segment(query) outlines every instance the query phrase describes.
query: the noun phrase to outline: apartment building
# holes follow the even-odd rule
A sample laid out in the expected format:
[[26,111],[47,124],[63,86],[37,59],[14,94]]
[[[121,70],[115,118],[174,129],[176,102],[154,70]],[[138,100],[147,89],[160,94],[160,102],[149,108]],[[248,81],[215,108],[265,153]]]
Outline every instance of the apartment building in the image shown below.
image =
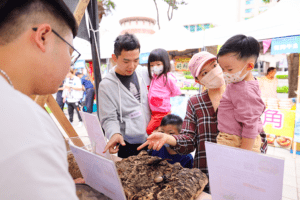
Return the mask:
[[240,4],[239,17],[239,21],[247,20],[252,18],[264,12],[269,9],[269,8],[274,6],[277,2],[277,0],[270,0],[270,2],[268,3],[266,3],[262,0],[240,0]]

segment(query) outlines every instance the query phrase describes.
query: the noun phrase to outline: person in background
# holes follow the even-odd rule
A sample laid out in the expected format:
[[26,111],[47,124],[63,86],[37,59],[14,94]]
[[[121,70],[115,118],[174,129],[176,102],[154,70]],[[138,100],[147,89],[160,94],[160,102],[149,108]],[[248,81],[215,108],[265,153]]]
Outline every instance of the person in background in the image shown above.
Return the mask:
[[[190,154],[185,154],[187,155],[182,154],[178,154],[173,150],[172,150],[168,144],[164,144],[164,146],[158,151],[154,150],[150,151],[150,155],[155,156],[157,156],[163,159],[172,159],[167,161],[172,164],[178,162],[183,166],[181,167],[189,168],[193,168],[193,156]],[[179,135],[181,131],[183,120],[179,116],[171,114],[165,116],[162,120],[160,125],[157,130],[157,131],[165,133],[171,135]]]
[[159,127],[164,116],[170,114],[171,110],[170,98],[181,94],[181,90],[175,85],[177,81],[175,76],[170,72],[171,66],[169,56],[167,51],[163,49],[154,49],[150,54],[148,60],[148,69],[149,77],[151,81],[148,95],[148,99],[151,112],[151,118],[146,131],[149,136],[157,127]]
[[79,107],[79,103],[83,96],[83,91],[81,81],[79,78],[74,75],[74,70],[72,69],[70,69],[69,74],[68,72],[67,77],[64,86],[63,99],[64,97],[63,103],[67,102],[68,108],[69,120],[73,126],[73,120],[74,110],[76,110],[78,116],[79,122],[78,127],[81,127],[82,125],[82,119],[79,112],[80,108]]
[[89,76],[85,75],[84,75],[80,72],[76,72],[76,74],[75,75],[81,79],[82,87],[84,91],[85,89],[86,95],[86,101],[85,99],[87,111],[88,113],[92,113],[93,111],[93,105],[95,93],[93,82],[90,80]]
[[64,82],[63,80],[62,85],[59,86],[58,91],[56,94],[56,100],[58,104],[62,110],[63,112],[64,105],[63,98],[62,94],[63,95],[64,86]]
[[259,79],[259,84],[261,92],[261,97],[264,98],[277,98],[277,90],[278,80],[275,76],[276,72],[277,72],[276,68],[272,67],[269,67],[267,71],[267,75]]

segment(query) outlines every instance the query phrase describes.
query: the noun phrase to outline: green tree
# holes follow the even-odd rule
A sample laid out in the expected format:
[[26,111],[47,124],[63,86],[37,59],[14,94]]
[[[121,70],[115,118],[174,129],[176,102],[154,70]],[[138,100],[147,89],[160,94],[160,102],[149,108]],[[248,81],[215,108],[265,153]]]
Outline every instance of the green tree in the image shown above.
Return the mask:
[[98,4],[98,10],[99,24],[101,21],[103,16],[104,16],[112,12],[112,10],[114,10],[116,6],[114,2],[110,0],[97,0]]
[[[162,0],[165,2],[169,5],[167,13],[168,19],[169,21],[172,20],[173,16],[173,10],[177,10],[178,8],[178,6],[183,5],[187,5],[187,3],[183,0],[177,1],[179,0]],[[157,23],[160,30],[159,17],[159,13],[157,4],[156,0],[153,0],[156,8],[157,14]]]
[[[270,0],[263,0],[264,3],[270,3]],[[280,0],[277,0],[278,3]]]

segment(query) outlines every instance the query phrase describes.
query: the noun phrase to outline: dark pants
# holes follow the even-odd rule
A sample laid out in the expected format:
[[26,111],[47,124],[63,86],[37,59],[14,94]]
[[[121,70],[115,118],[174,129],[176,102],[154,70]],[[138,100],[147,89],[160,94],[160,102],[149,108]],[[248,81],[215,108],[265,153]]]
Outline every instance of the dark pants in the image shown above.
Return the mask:
[[93,111],[93,105],[95,92],[94,88],[90,88],[86,89],[86,105],[87,111],[88,113],[92,113]]
[[148,148],[147,146],[142,149],[141,151],[137,151],[137,148],[142,144],[131,144],[125,141],[126,145],[127,146],[123,146],[120,144],[118,153],[118,157],[122,158],[126,158],[130,156],[137,155],[143,150],[146,150],[146,152]]
[[56,96],[56,100],[61,109],[63,110],[64,106],[62,94],[63,91],[58,91]]
[[80,122],[82,122],[82,119],[80,115],[79,110],[78,102],[76,103],[68,103],[70,102],[67,103],[68,105],[69,121],[72,123],[73,122],[74,108],[76,111]]

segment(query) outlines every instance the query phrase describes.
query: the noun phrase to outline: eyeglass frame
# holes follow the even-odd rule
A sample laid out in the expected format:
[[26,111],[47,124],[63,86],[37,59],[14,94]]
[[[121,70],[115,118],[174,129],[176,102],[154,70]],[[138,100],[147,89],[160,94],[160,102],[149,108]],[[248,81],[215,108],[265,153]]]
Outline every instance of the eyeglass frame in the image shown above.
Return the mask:
[[[78,53],[78,55],[74,62],[70,64],[72,65],[70,66],[73,66],[79,58],[81,55],[79,51],[78,51],[70,44],[62,37],[53,29],[52,28],[52,32],[56,35],[62,40],[69,45],[72,49]],[[31,29],[34,31],[38,31],[36,30],[39,28],[35,27]]]

